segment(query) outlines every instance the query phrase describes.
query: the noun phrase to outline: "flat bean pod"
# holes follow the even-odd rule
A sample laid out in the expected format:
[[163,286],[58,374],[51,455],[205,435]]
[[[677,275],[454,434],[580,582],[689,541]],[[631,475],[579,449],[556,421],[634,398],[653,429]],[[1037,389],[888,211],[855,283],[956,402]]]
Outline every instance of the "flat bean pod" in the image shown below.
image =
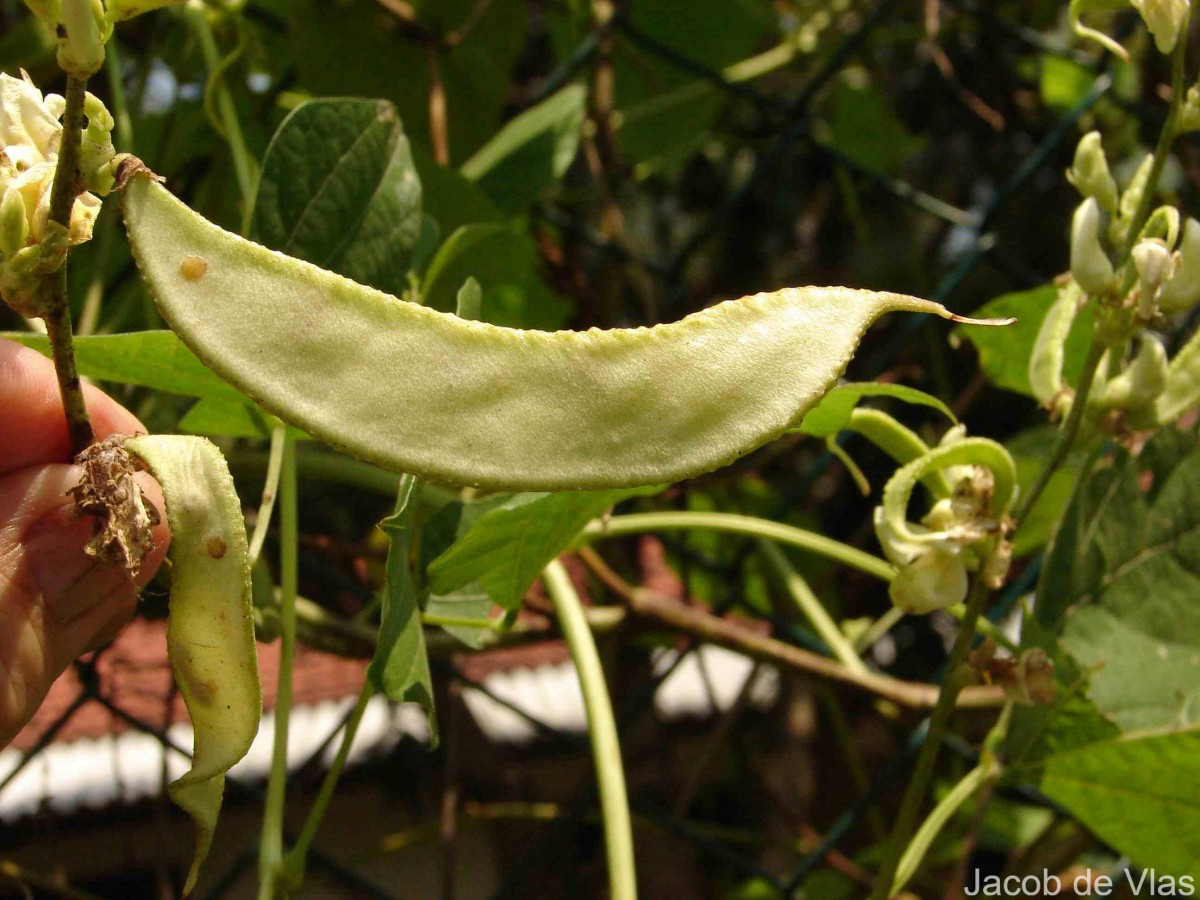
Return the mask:
[[427,479],[506,490],[600,489],[672,482],[718,468],[793,428],[841,375],[866,328],[883,313],[901,309],[957,318],[935,303],[903,295],[832,287],[787,289],[722,303],[674,323],[647,328],[552,333],[511,329],[468,320],[408,303],[239,238],[214,226],[147,178],[135,177],[125,189],[123,212],[140,271],[167,322],[205,363],[274,415],[357,457]]
[[168,787],[171,798],[193,818],[196,826],[196,851],[184,892],[190,892],[209,849],[220,810],[226,771],[246,754],[258,730],[262,702],[253,625],[247,545],[240,505],[223,457],[212,442],[193,436],[155,435],[128,439],[123,447],[144,463],[162,486],[171,533],[172,582],[169,602],[168,651],[174,675],[194,726],[192,768]]

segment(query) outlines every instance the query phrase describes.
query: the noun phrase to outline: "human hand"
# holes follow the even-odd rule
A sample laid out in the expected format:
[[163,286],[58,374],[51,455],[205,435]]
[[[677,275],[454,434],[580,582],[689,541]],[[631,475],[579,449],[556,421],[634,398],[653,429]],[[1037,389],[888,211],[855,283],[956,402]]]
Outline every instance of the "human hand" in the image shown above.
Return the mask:
[[[41,354],[0,338],[0,748],[8,744],[35,712],[55,679],[79,655],[107,643],[133,615],[139,589],[152,578],[164,555],[170,538],[165,522],[153,528],[154,545],[134,580],[118,565],[103,563],[86,555],[83,549],[92,533],[92,518],[75,516],[69,490],[79,482],[80,468],[65,463],[72,456],[53,364]],[[142,433],[146,430],[134,416],[100,390],[85,385],[85,400],[97,440],[116,434]],[[151,476],[140,472],[136,477],[147,498],[161,513],[164,509],[161,491]]]

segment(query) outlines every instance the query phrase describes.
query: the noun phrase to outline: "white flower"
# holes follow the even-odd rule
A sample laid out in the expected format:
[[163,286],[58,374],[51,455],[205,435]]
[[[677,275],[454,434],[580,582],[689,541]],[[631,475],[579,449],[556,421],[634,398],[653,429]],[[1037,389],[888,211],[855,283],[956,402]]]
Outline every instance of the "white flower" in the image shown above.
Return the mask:
[[[885,555],[899,570],[889,589],[889,595],[894,605],[908,613],[924,614],[953,605],[964,600],[968,587],[968,578],[961,545],[951,538],[936,539],[928,542],[903,539],[888,523],[881,506],[874,510],[873,521],[877,536]],[[915,536],[924,537],[931,534],[927,528],[909,522],[907,527]]]
[[1154,38],[1158,51],[1166,55],[1174,49],[1189,8],[1189,0],[1131,0],[1133,6],[1141,15]]
[[1170,250],[1165,241],[1157,238],[1144,238],[1135,245],[1131,253],[1138,274],[1139,284],[1138,313],[1143,319],[1150,320],[1157,314],[1159,296],[1163,285],[1174,272],[1174,264]]
[[[23,209],[25,220],[23,243],[27,246],[38,245],[46,235],[52,185],[62,136],[62,126],[59,121],[66,104],[61,96],[49,94],[44,97],[28,78],[16,78],[0,73],[0,205],[5,210],[6,238],[2,243],[7,257],[15,227],[16,211]],[[76,200],[70,220],[69,239],[73,245],[90,239],[93,224],[100,207],[100,199],[90,193],[83,193]]]

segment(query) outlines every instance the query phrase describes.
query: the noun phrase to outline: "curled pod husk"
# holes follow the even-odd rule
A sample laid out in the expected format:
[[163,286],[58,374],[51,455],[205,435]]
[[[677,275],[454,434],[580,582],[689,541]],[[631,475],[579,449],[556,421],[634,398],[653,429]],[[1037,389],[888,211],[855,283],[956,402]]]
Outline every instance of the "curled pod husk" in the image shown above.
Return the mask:
[[955,318],[939,304],[902,295],[837,288],[789,289],[720,304],[675,323],[648,328],[552,333],[501,328],[408,303],[239,238],[211,224],[149,179],[137,177],[125,188],[124,211],[134,255],[163,316],[185,343],[210,367],[272,413],[356,457],[428,479],[507,490],[601,489],[671,482],[718,468],[793,428],[840,376],[866,328],[883,313],[903,309]]
[[196,850],[184,891],[190,892],[210,848],[221,805],[226,771],[246,754],[258,730],[262,701],[253,624],[247,544],[240,504],[223,457],[212,443],[196,436],[154,435],[127,439],[125,449],[142,461],[162,487],[170,529],[172,572],[167,639],[170,663],[193,724],[194,743],[191,769],[167,788],[172,799],[192,817],[196,828]]

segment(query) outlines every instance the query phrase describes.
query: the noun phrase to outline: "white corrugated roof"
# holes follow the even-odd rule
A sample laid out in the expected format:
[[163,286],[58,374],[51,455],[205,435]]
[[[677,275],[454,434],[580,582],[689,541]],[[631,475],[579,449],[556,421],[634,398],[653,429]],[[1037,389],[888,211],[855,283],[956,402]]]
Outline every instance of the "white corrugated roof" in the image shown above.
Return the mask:
[[[64,816],[81,808],[98,809],[115,803],[130,804],[160,793],[164,749],[155,737],[135,730],[120,734],[48,745],[0,793],[0,820],[10,822],[45,809]],[[539,735],[531,722],[494,698],[499,698],[556,730],[578,733],[586,731],[586,714],[573,663],[496,671],[482,679],[485,692],[468,686],[463,692],[464,703],[485,736],[496,743],[527,743]],[[705,646],[688,654],[662,683],[655,695],[655,709],[662,718],[705,717],[728,709],[741,693],[754,669],[754,662],[725,648]],[[423,713],[416,706],[391,704],[381,696],[369,701],[347,763],[351,765],[387,751],[406,736],[425,743],[430,737]],[[290,715],[288,756],[290,769],[305,763],[349,712],[356,698],[293,708]],[[269,772],[274,734],[274,717],[266,715],[248,755],[231,770],[229,777],[246,782],[263,781]],[[753,706],[764,707],[774,702],[778,692],[778,673],[771,667],[761,665],[749,698]],[[0,782],[19,766],[24,753],[11,749],[0,751]],[[183,753],[167,750],[168,781],[181,776],[189,766]],[[187,723],[171,726],[167,736],[178,747],[192,746],[192,729]],[[654,671],[661,673],[675,663],[676,651],[657,651],[654,657]],[[334,739],[324,751],[322,763],[329,765],[340,743]]]

